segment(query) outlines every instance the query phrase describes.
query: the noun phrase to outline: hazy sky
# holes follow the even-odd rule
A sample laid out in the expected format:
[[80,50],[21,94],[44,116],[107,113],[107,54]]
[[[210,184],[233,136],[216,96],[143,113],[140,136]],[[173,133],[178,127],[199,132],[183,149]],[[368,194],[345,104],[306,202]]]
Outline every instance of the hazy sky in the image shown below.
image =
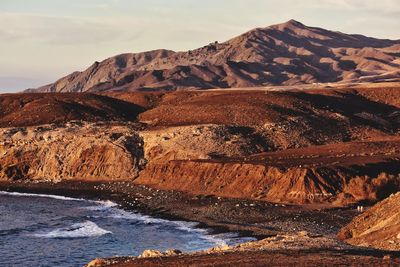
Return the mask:
[[380,38],[400,39],[400,0],[179,0],[0,0],[0,92],[11,91],[40,85],[50,82],[75,70],[83,70],[94,62],[123,52],[137,52],[160,48],[176,50],[184,50],[196,48],[215,40],[223,41],[256,27],[262,27],[283,22],[293,18],[311,26],[316,26],[348,33],[357,33]]

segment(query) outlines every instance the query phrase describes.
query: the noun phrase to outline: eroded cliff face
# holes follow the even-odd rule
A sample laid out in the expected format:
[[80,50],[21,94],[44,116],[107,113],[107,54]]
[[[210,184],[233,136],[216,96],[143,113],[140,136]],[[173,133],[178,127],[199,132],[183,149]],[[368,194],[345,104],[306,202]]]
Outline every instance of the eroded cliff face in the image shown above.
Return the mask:
[[[162,189],[180,190],[195,194],[211,194],[220,196],[255,199],[273,202],[302,204],[307,203],[332,203],[338,205],[348,204],[361,201],[374,201],[400,189],[399,171],[395,168],[399,162],[382,162],[377,166],[370,165],[366,166],[354,166],[350,167],[340,166],[308,167],[297,166],[285,167],[269,166],[265,164],[230,162],[192,161],[171,161],[167,163],[149,164],[135,182],[141,184],[145,184]],[[372,176],[371,168],[375,168],[380,171]]]
[[96,124],[90,123],[69,123],[62,125],[56,125],[52,124],[34,127],[8,128],[0,128],[0,180],[9,180],[13,181],[26,179],[35,180],[49,180],[54,181],[74,179],[79,180],[128,180],[136,177],[145,164],[142,139],[138,135],[134,125],[127,124],[123,126],[101,123]]

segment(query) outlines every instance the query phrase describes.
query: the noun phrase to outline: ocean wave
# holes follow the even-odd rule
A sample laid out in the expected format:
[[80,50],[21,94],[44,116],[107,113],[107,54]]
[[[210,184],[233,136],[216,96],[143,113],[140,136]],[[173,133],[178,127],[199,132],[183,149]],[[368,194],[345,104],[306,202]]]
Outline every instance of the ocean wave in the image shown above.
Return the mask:
[[[115,219],[133,220],[145,224],[158,224],[169,225],[178,230],[186,232],[195,233],[199,235],[200,239],[205,240],[217,246],[221,246],[234,244],[240,241],[246,241],[255,240],[252,238],[239,238],[237,233],[215,234],[217,235],[210,234],[209,229],[197,228],[198,222],[176,221],[156,218],[136,212],[128,211],[118,208],[118,204],[112,201],[98,201],[67,197],[56,195],[26,193],[10,192],[0,191],[0,195],[22,196],[26,196],[51,198],[59,200],[76,201],[83,201],[95,204],[92,206],[80,207],[83,209],[94,211],[106,212],[107,213],[100,216],[91,216],[94,217],[109,217]],[[111,233],[111,232],[103,229],[96,225],[94,222],[86,221],[87,222],[74,224],[68,228],[57,229],[47,233],[38,233],[33,235],[37,237],[58,238],[70,238],[98,236]]]
[[4,195],[25,197],[37,197],[50,198],[59,200],[78,201],[88,201],[86,200],[81,198],[77,198],[67,197],[56,195],[43,194],[27,193],[12,192],[0,191],[0,195]]
[[97,224],[91,221],[86,221],[82,223],[78,223],[74,224],[69,227],[62,228],[58,229],[45,233],[37,233],[32,235],[36,237],[51,238],[79,238],[90,237],[101,236],[107,234],[112,234],[112,232],[99,227]]

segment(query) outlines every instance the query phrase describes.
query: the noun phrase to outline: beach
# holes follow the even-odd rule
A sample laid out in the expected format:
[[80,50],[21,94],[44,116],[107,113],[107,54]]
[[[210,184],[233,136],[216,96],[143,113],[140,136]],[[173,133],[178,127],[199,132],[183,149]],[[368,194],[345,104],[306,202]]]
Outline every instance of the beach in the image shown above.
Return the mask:
[[229,232],[239,233],[240,236],[257,238],[259,241],[243,248],[235,247],[198,252],[192,254],[150,258],[119,258],[113,259],[108,263],[114,266],[185,266],[191,263],[202,266],[226,266],[241,260],[241,266],[254,266],[266,264],[271,265],[290,265],[297,261],[307,265],[315,265],[322,260],[328,264],[375,263],[392,265],[399,263],[399,252],[382,251],[351,246],[340,241],[336,238],[336,234],[339,229],[351,221],[354,216],[358,214],[355,207],[336,208],[325,205],[288,205],[240,199],[224,198],[214,196],[192,195],[176,191],[163,191],[130,182],[103,182],[64,181],[59,183],[33,182],[0,182],[0,190],[17,192],[59,195],[97,200],[110,200],[118,204],[121,208],[164,219],[198,222],[196,227],[210,229],[213,234]]

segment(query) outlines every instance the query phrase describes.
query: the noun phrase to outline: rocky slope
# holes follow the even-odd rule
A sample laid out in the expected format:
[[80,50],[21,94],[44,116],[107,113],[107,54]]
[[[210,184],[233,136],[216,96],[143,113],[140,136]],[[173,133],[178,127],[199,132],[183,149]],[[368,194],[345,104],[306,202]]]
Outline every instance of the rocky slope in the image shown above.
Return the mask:
[[257,28],[222,43],[214,42],[197,49],[184,52],[177,52],[166,50],[158,50],[140,53],[118,55],[94,64],[84,71],[73,73],[60,79],[54,83],[32,90],[39,92],[96,92],[108,90],[167,90],[197,88],[216,88],[247,87],[273,85],[286,85],[335,82],[370,82],[399,80],[400,76],[400,41],[376,39],[359,35],[351,35],[303,25],[299,22],[292,20],[284,23],[263,28]]
[[[379,90],[364,89],[344,90],[317,90],[282,92],[260,91],[178,92],[162,95],[154,106],[139,115],[139,120],[147,125],[147,129],[140,132],[145,141],[145,153],[149,161],[157,161],[224,158],[243,158],[258,153],[327,144],[335,144],[366,140],[389,140],[397,137],[400,124],[398,95],[398,90],[394,88],[379,88]],[[357,146],[344,150],[346,145],[334,147],[338,154],[353,154],[350,150],[359,151]],[[324,153],[329,154],[326,147]],[[366,149],[365,153],[373,152]],[[379,144],[384,147],[384,141]],[[124,97],[122,93],[118,97]]]
[[[399,89],[394,87],[323,90],[292,90],[280,92],[265,90],[234,90],[159,92],[110,92],[99,95],[82,93],[1,95],[0,126],[8,126],[1,129],[0,139],[2,146],[0,161],[3,179],[11,180],[26,179],[89,179],[96,180],[119,179],[131,180],[138,176],[140,169],[145,168],[134,182],[166,189],[176,189],[195,194],[208,194],[265,200],[275,202],[305,203],[326,202],[342,205],[363,201],[376,201],[399,189],[398,177],[399,173],[400,144],[399,138],[400,114]],[[26,125],[41,125],[33,128]],[[102,121],[95,125],[92,121]]]
[[56,181],[74,179],[79,180],[125,180],[135,178],[145,163],[143,156],[143,141],[138,135],[134,125],[118,126],[96,124],[68,123],[64,125],[57,125],[51,124],[34,127],[6,128],[0,129],[0,180],[14,181],[21,180],[39,180]]
[[338,237],[353,245],[364,246],[390,250],[400,250],[400,193],[397,193],[380,202],[357,217],[348,225],[339,232]]
[[262,161],[249,159],[241,160],[206,160],[170,161],[166,163],[150,163],[134,182],[138,184],[145,184],[161,189],[185,191],[194,194],[214,195],[239,198],[263,200],[271,202],[296,203],[296,204],[329,202],[338,205],[344,205],[357,202],[371,202],[379,200],[393,192],[400,190],[400,175],[399,160],[391,160],[400,156],[399,152],[387,152],[381,151],[381,157],[377,154],[373,157],[353,152],[351,155],[333,153],[329,156],[317,156],[319,147],[309,147],[314,150],[315,155],[308,155],[302,151],[291,150],[291,158],[284,156],[280,153],[269,153],[269,157]]

